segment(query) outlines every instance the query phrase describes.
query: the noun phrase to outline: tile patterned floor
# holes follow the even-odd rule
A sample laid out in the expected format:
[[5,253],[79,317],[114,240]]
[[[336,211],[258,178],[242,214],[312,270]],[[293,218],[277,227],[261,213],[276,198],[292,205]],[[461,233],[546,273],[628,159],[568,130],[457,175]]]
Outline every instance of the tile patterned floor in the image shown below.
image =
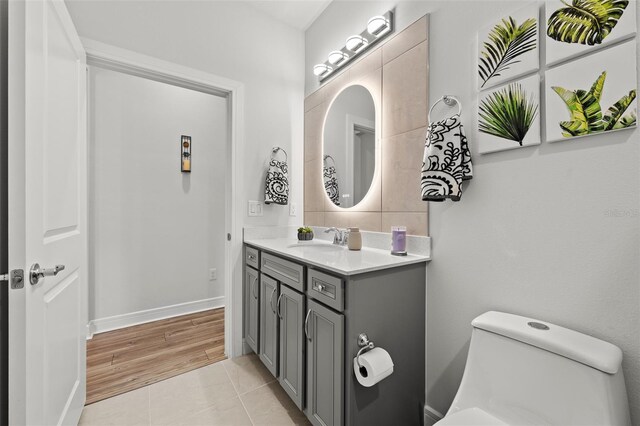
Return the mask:
[[232,425],[310,425],[302,412],[296,407],[277,382],[266,369],[256,355],[247,355],[214,364],[114,397],[89,405],[85,407],[79,424],[84,426],[97,425]]

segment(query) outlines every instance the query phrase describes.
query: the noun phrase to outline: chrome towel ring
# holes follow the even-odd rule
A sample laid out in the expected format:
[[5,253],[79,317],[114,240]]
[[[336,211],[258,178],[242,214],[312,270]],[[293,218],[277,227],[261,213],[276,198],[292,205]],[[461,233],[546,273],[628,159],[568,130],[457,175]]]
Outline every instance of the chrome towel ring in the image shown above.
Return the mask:
[[438,103],[442,102],[449,107],[452,107],[457,104],[458,108],[457,115],[461,115],[462,109],[462,105],[460,101],[454,96],[450,95],[444,95],[437,100],[430,108],[428,114],[428,121],[431,122],[431,113],[434,108]]
[[282,148],[275,146],[277,147],[273,147],[272,150],[271,158],[274,159],[278,152],[278,151],[282,151],[284,153],[285,159],[284,161],[287,162],[288,158],[287,152]]
[[334,167],[336,163],[335,164],[335,159],[330,155],[325,155],[324,154],[323,159],[325,162],[329,159],[331,159],[333,163]]

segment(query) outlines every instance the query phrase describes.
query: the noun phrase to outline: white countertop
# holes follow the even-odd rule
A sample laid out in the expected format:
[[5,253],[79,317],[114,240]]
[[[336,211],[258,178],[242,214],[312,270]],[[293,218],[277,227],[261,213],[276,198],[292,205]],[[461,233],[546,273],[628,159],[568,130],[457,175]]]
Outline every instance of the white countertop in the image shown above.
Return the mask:
[[309,241],[300,242],[296,239],[288,238],[267,238],[263,239],[245,239],[244,243],[252,246],[290,259],[308,264],[346,276],[412,264],[426,262],[431,259],[426,256],[411,254],[404,256],[393,256],[386,250],[364,247],[359,251],[353,251],[344,246],[334,245],[330,242],[316,239]]

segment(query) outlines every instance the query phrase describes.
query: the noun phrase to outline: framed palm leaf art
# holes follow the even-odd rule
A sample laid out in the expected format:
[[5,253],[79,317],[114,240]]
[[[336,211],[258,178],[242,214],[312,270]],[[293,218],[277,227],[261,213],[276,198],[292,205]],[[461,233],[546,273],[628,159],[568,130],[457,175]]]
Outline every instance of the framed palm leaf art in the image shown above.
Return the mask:
[[500,85],[508,81],[536,71],[539,67],[538,29],[540,9],[538,3],[531,3],[527,6],[512,13],[506,14],[478,32],[478,89],[483,90]]
[[636,128],[637,112],[637,98],[636,43],[632,41],[627,41],[616,46],[548,70],[545,77],[546,141],[558,141],[628,129]]
[[540,144],[540,76],[536,74],[530,77],[512,82],[480,93],[478,104],[478,149],[481,154],[525,147]]
[[636,13],[636,0],[551,0],[546,2],[545,11],[545,19],[543,31],[546,47],[546,61],[547,65],[557,64],[566,60],[587,54],[595,51],[602,47],[618,42],[633,36],[637,32]]

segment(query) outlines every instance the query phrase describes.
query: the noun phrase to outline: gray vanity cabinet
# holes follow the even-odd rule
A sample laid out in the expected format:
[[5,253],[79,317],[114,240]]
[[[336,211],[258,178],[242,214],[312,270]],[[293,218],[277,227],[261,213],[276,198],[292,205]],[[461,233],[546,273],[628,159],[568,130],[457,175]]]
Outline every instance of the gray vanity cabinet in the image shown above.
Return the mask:
[[304,400],[304,388],[305,380],[304,355],[305,351],[303,329],[305,310],[305,296],[285,285],[281,285],[277,306],[280,324],[279,383],[298,407],[303,410]]
[[307,392],[306,415],[315,426],[338,425],[343,425],[344,407],[344,316],[308,298],[305,326],[307,357]]
[[244,329],[245,339],[247,343],[254,352],[258,354],[259,348],[258,344],[259,340],[259,295],[260,291],[259,278],[259,271],[247,266],[245,270],[244,293]]
[[[413,263],[354,274],[341,274],[297,259],[247,245],[245,249],[245,339],[292,400],[315,426],[421,425],[424,421],[425,382],[426,270],[424,263]],[[361,386],[353,373],[353,361],[359,351],[358,340],[361,333],[366,333],[376,346],[388,351],[394,363],[393,374],[371,387]]]
[[279,294],[279,283],[275,280],[261,273],[260,280],[260,313],[259,356],[261,360],[274,377],[278,377],[279,323],[276,311],[276,305]]

